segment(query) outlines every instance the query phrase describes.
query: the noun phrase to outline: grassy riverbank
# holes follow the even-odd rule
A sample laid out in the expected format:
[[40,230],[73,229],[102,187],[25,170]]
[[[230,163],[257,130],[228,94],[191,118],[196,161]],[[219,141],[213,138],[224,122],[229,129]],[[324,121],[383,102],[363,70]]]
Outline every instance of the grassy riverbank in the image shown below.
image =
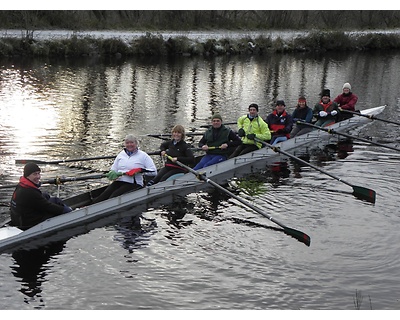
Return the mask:
[[141,56],[174,56],[178,55],[189,56],[242,55],[294,52],[316,52],[362,50],[400,50],[400,34],[388,33],[362,33],[357,35],[341,32],[329,32],[315,31],[301,36],[288,39],[259,36],[257,38],[245,37],[238,39],[218,39],[195,40],[184,36],[164,38],[162,35],[149,33],[145,35],[129,41],[117,38],[96,38],[88,36],[79,37],[75,36],[65,39],[36,40],[32,37],[26,36],[19,38],[0,38],[0,57],[24,56],[35,57],[68,57],[91,56],[116,56],[120,57]]

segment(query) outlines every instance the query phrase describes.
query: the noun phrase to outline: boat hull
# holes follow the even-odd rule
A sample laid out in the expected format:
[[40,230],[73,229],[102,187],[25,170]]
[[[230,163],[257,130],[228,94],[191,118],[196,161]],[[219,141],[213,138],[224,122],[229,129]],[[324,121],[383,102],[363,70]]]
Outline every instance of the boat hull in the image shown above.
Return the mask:
[[[163,182],[95,204],[91,204],[91,200],[103,190],[97,189],[65,200],[66,203],[76,209],[70,213],[51,218],[25,231],[5,237],[0,242],[0,252],[9,252],[21,248],[33,248],[46,242],[45,237],[52,237],[51,241],[59,241],[63,238],[69,238],[75,235],[87,232],[106,220],[110,217],[114,220],[128,216],[134,217],[151,208],[155,208],[167,203],[173,202],[176,197],[180,197],[213,187],[209,184],[198,179],[194,175],[189,173],[176,179]],[[282,157],[276,152],[269,148],[263,148],[256,151],[198,170],[219,185],[225,183],[230,179],[263,170],[266,166],[278,161],[282,161]],[[303,148],[308,148],[318,141],[330,139],[332,134],[319,130],[315,130],[307,134],[277,144],[284,151],[289,152]],[[357,128],[371,122],[369,118],[356,116],[335,124],[329,127],[338,132],[342,132]],[[381,106],[362,111],[363,114],[376,115],[382,112],[386,106]],[[2,231],[0,229],[0,240]]]

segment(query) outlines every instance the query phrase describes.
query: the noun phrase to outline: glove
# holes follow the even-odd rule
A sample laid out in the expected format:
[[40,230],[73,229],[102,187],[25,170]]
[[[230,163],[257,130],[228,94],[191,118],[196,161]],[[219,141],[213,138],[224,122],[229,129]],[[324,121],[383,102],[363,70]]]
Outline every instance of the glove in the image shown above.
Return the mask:
[[240,128],[238,131],[238,136],[240,137],[244,137],[245,136],[245,132],[243,128]]
[[323,111],[320,111],[319,114],[320,117],[326,117],[328,115],[327,112]]
[[247,139],[252,140],[254,140],[256,136],[255,134],[248,134],[247,137]]
[[336,110],[332,110],[334,111],[331,111],[331,115],[334,116],[336,116],[338,112]]
[[122,176],[123,173],[121,172],[117,172],[112,170],[110,171],[106,174],[106,176],[107,178],[112,181],[116,179],[121,176]]
[[142,169],[140,168],[135,168],[131,169],[132,170],[126,172],[125,174],[129,176],[133,176],[138,173],[141,173],[142,171]]

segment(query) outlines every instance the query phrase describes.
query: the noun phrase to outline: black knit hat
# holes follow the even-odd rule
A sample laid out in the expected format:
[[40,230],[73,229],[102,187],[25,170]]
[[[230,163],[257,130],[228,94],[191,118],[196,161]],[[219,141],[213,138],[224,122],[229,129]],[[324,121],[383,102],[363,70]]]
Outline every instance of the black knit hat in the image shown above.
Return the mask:
[[285,104],[284,100],[277,100],[276,105],[281,105],[285,106]]
[[257,104],[253,103],[249,105],[248,109],[253,108],[255,108],[257,111],[258,113],[259,109],[259,106]]
[[24,174],[23,174],[26,179],[30,174],[31,174],[38,171],[40,172],[41,170],[38,166],[37,164],[30,162],[31,163],[27,163],[24,167]]
[[322,92],[321,97],[326,96],[330,97],[330,90],[328,89],[324,89]]

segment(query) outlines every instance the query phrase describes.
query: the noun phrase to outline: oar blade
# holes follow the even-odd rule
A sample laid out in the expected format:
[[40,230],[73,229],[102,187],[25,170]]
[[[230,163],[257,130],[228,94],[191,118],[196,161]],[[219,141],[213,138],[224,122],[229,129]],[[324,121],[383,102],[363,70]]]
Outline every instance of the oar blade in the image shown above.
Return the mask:
[[357,186],[353,186],[353,195],[358,198],[362,200],[369,201],[367,202],[375,203],[376,199],[376,193],[374,190],[363,187]]
[[311,239],[308,235],[303,232],[287,227],[284,227],[283,231],[284,229],[285,234],[289,235],[301,242],[310,247]]

